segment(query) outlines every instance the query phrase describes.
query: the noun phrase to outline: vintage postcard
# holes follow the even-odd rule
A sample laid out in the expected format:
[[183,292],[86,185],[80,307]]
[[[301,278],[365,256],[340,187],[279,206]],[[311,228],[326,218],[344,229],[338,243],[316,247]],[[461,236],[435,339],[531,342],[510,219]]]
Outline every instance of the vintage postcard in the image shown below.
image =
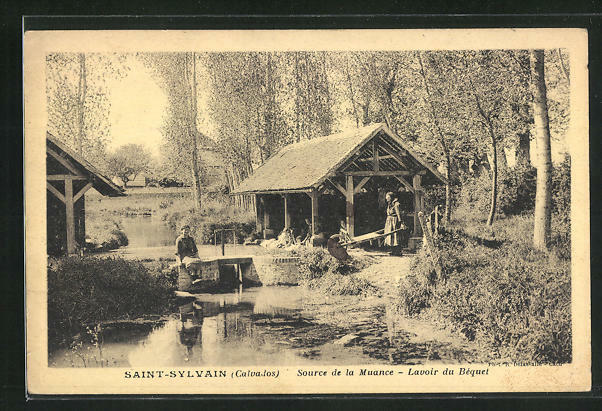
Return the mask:
[[24,35],[24,58],[27,386],[28,394],[223,394],[563,392],[588,391],[591,387],[587,37],[585,29],[137,31],[27,31]]

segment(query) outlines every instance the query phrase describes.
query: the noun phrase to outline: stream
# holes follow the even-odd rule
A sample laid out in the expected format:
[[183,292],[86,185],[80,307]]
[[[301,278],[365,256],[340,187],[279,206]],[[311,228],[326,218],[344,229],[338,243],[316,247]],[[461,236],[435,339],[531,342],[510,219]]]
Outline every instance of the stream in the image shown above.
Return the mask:
[[[395,364],[452,363],[470,360],[470,356],[455,343],[446,342],[434,335],[417,338],[417,334],[423,334],[423,323],[413,327],[405,320],[391,312],[389,297],[377,295],[367,296],[328,296],[302,287],[278,286],[251,287],[245,289],[241,287],[229,292],[196,294],[178,298],[170,315],[144,317],[126,321],[104,322],[98,330],[79,336],[71,348],[63,348],[49,353],[49,367],[145,367],[209,365],[230,366],[322,364],[353,365],[377,363]],[[160,221],[148,216],[124,219],[123,227],[130,240],[130,245],[117,251],[125,257],[138,258],[173,257],[174,233]],[[226,255],[265,253],[264,247],[231,246],[226,249]],[[220,251],[214,246],[200,246],[200,256],[214,256]]]

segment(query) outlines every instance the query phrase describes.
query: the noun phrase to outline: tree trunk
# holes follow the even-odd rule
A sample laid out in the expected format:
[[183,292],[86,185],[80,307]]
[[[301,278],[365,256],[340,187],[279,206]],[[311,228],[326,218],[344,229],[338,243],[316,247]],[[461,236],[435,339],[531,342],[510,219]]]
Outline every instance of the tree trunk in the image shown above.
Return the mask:
[[519,140],[518,149],[516,155],[516,165],[529,166],[530,164],[530,135],[528,131],[527,132],[518,134]]
[[420,72],[427,97],[428,103],[433,121],[434,129],[433,135],[437,135],[437,139],[441,147],[445,159],[446,173],[445,171],[447,182],[446,181],[445,204],[445,212],[444,217],[446,223],[449,223],[451,216],[451,186],[450,188],[451,180],[450,181],[452,161],[451,163],[451,154],[437,115],[432,99],[432,95],[427,78],[422,58],[421,52],[418,52],[417,56],[420,67]]
[[449,153],[446,157],[446,163],[447,163],[445,172],[445,176],[447,181],[445,185],[445,199],[444,220],[447,223],[449,223],[451,218],[451,171],[450,173],[451,164]]
[[487,225],[492,225],[495,217],[496,208],[497,204],[497,185],[498,173],[497,146],[495,136],[490,125],[489,130],[491,139],[492,151],[492,160],[491,169],[492,173],[491,178],[491,194],[490,209],[487,221]]
[[507,159],[506,154],[504,147],[501,147],[500,151],[499,149],[498,160],[498,167],[502,169],[504,169],[508,167],[507,163]]
[[534,246],[539,249],[547,249],[549,244],[551,228],[551,153],[549,123],[545,79],[544,56],[543,50],[532,50],[530,56],[530,64],[532,75],[533,108],[537,148],[537,181],[533,241]]
[[202,208],[201,193],[202,191],[201,186],[198,156],[198,141],[197,118],[197,97],[196,74],[196,54],[192,52],[192,57],[191,72],[192,76],[191,83],[191,125],[190,129],[191,145],[191,165],[193,182],[194,202],[195,207],[199,212]]
[[87,92],[87,75],[85,54],[80,52],[79,57],[80,68],[79,75],[77,101],[78,118],[77,125],[77,129],[78,133],[75,147],[79,155],[83,156],[83,142],[85,137],[84,126],[85,101]]

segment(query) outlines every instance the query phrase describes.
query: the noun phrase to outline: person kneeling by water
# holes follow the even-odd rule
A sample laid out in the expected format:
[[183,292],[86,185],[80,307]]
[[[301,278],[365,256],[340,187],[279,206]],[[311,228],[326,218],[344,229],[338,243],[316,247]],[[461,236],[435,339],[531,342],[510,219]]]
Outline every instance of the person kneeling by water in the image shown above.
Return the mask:
[[194,238],[190,234],[190,228],[187,224],[181,227],[181,234],[176,240],[176,249],[177,263],[182,266],[186,266],[187,269],[192,264],[200,261],[198,254],[198,250]]

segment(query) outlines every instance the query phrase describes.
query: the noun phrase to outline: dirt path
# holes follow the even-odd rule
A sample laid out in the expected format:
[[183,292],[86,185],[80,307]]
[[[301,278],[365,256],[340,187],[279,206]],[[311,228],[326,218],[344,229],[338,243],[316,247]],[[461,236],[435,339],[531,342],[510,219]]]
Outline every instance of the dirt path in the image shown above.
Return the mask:
[[[355,308],[359,311],[364,311],[364,316],[370,317],[377,313],[373,309],[379,304],[383,308],[378,318],[382,328],[386,323],[386,328],[381,330],[390,340],[376,339],[377,345],[373,347],[375,353],[379,353],[378,348],[382,349],[383,344],[388,347],[389,354],[397,359],[392,362],[413,363],[440,363],[471,362],[475,361],[475,347],[461,335],[446,329],[430,320],[418,318],[412,318],[393,312],[398,295],[398,289],[400,280],[409,274],[414,255],[407,255],[400,257],[384,255],[374,256],[379,260],[355,275],[368,281],[378,288],[380,292],[378,296],[367,297],[361,301],[356,301]],[[359,326],[352,319],[351,324]],[[355,316],[347,315],[347,320]],[[357,318],[362,322],[367,318]],[[370,322],[374,322],[375,318],[371,318]]]
[[378,287],[384,297],[393,297],[396,293],[399,281],[409,273],[410,268],[414,255],[400,256],[378,256],[379,261],[356,274],[357,277],[368,281]]

